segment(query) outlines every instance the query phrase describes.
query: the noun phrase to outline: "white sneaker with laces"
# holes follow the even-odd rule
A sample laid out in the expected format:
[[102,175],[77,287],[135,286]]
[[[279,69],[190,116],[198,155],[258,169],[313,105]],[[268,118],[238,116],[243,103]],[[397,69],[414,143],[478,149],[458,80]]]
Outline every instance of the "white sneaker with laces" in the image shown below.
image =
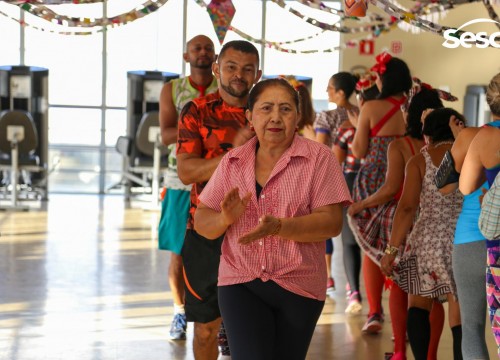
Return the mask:
[[349,295],[348,305],[345,310],[345,314],[355,315],[360,313],[362,309],[362,305],[360,299],[359,292],[355,291]]

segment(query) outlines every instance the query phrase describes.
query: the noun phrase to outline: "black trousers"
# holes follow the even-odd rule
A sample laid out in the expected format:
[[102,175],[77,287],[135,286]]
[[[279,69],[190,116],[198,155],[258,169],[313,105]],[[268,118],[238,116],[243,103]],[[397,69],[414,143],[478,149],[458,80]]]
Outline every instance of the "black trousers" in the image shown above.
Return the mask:
[[262,282],[259,278],[248,283],[226,286],[219,286],[219,305],[227,334],[232,360],[301,360],[305,359],[314,330],[324,305],[324,301],[320,301],[295,294],[284,289],[272,281]]

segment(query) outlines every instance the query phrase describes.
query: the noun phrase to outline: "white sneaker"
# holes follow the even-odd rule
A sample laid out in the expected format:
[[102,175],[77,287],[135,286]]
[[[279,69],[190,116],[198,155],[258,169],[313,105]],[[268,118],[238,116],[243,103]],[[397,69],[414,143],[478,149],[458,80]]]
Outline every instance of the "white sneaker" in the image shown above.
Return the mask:
[[332,298],[334,296],[335,288],[335,282],[333,278],[329,277],[327,280],[327,285],[326,294],[330,297]]
[[359,292],[354,291],[356,292],[352,292],[349,296],[348,305],[345,310],[345,313],[348,314],[355,315],[360,313],[362,309],[362,305],[360,299]]

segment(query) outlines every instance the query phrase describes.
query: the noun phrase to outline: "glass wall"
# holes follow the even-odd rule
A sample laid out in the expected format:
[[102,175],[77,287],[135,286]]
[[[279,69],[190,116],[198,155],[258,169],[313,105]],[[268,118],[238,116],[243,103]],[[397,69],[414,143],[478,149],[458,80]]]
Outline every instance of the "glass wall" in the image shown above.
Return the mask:
[[20,46],[21,46],[19,26],[19,22],[21,11],[17,6],[9,6],[6,4],[0,3],[0,31],[2,38],[2,49],[0,52],[0,66],[3,65],[19,64],[21,60],[20,57],[21,51]]
[[[114,148],[117,138],[127,132],[127,71],[154,70],[181,74],[186,68],[182,58],[184,40],[202,33],[212,38],[218,51],[220,46],[207,10],[196,1],[186,0],[170,0],[156,11],[124,25],[86,35],[61,34],[64,30],[26,12],[22,15],[19,7],[0,2],[0,31],[5,42],[0,53],[0,65],[28,65],[49,68],[49,157],[51,172],[49,179],[49,192],[105,193],[107,188],[121,180],[122,157]],[[271,1],[253,0],[232,0],[237,11],[231,25],[245,34],[244,39],[260,39],[264,36],[269,42],[290,41],[284,47],[298,51],[331,48],[339,44],[339,33],[323,32]],[[326,107],[326,87],[329,77],[339,69],[339,56],[338,52],[289,53],[277,50],[271,46],[255,43],[262,55],[263,71],[265,75],[290,74],[313,77],[313,94],[318,111]],[[55,5],[49,8],[55,11],[72,17],[95,19],[126,13],[143,4],[146,0],[108,0],[106,10],[103,4]],[[331,22],[338,21],[331,15],[290,1],[286,3],[304,14]],[[232,31],[228,31],[225,41],[243,38]],[[26,25],[22,27],[14,19],[21,21],[22,16]],[[308,41],[295,41],[308,37]],[[332,6],[339,3],[328,2]]]

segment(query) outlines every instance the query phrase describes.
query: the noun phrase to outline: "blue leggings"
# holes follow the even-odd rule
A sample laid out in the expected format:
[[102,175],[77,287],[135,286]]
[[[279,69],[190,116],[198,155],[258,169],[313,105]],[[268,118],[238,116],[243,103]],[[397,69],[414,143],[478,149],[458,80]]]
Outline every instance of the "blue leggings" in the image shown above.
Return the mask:
[[293,293],[284,289],[272,281],[261,282],[260,278],[247,283],[225,286],[219,286],[219,305],[227,334],[232,360],[304,360],[316,325],[325,302],[305,297]]

